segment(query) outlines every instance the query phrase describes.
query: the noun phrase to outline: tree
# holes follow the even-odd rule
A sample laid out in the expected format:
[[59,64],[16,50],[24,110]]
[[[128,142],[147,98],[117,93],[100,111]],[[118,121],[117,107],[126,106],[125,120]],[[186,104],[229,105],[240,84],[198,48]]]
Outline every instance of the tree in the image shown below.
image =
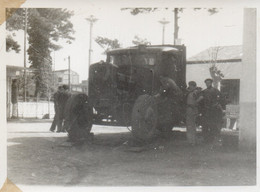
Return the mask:
[[[39,8],[27,8],[27,12],[28,18],[27,27],[28,39],[29,47],[27,51],[31,65],[30,67],[35,69],[34,72],[36,87],[35,95],[41,95],[45,96],[49,95],[49,91],[52,84],[49,80],[52,76],[52,69],[51,71],[52,60],[50,55],[52,51],[58,50],[62,47],[58,43],[59,39],[64,39],[67,43],[71,43],[74,39],[73,35],[74,31],[73,29],[73,25],[69,19],[70,19],[73,14],[74,13],[65,9]],[[22,29],[24,29],[25,13],[25,8],[13,9],[11,8],[6,10],[7,18],[7,30],[12,31]]]
[[[182,13],[184,10],[184,8],[175,8],[172,10],[174,13],[174,45],[175,43],[175,42],[178,38],[179,26],[178,22],[180,17],[179,18],[179,13]],[[148,13],[160,10],[159,8],[123,8],[120,10],[130,10],[130,13],[133,15],[137,15],[143,13]],[[216,8],[203,8],[207,10],[210,15],[212,15],[218,12],[220,10]],[[194,8],[195,11],[203,9],[201,8]],[[163,9],[167,10],[170,8],[165,8]]]
[[20,51],[20,46],[17,42],[17,41],[14,40],[11,35],[7,35],[6,40],[6,51],[9,52],[13,50],[17,53],[21,52]]
[[[32,92],[36,93],[35,92],[35,81],[33,72],[27,70],[26,78],[26,82],[24,80],[24,73],[20,73],[20,75],[18,77],[19,92],[19,96],[22,96],[24,93],[24,87],[30,87],[30,89],[27,89],[26,92],[27,98],[28,100],[31,96],[34,96],[34,94],[32,95]],[[25,82],[26,84],[26,86],[24,86],[24,84]]]
[[132,41],[133,44],[138,46],[139,45],[151,45],[151,41],[150,43],[146,38],[141,38],[136,35]]
[[217,64],[218,56],[219,52],[221,49],[221,47],[217,47],[219,46],[215,47],[211,47],[208,51],[208,53],[210,60],[211,67],[210,65],[209,70],[212,80],[213,78],[213,86],[214,88],[218,88],[218,86],[221,81],[224,77],[223,73],[218,69]]
[[[22,29],[24,19],[20,16],[23,14],[22,9],[11,8],[7,8],[6,11],[6,18],[7,20],[6,25],[6,29],[10,31]],[[21,52],[20,51],[20,46],[17,41],[14,40],[12,35],[8,34],[6,38],[6,51],[9,52],[13,50],[17,53]]]
[[98,36],[95,40],[95,41],[98,45],[104,49],[104,54],[108,52],[107,51],[111,50],[112,49],[120,48],[121,46],[118,40],[116,39],[111,39],[104,37],[102,37]]

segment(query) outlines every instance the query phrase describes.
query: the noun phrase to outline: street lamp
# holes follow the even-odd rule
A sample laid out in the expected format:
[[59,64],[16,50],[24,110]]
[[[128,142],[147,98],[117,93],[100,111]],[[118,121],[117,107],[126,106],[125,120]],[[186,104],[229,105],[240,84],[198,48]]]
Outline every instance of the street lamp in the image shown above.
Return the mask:
[[89,47],[89,63],[88,63],[90,67],[91,62],[91,58],[92,46],[92,33],[93,25],[98,19],[93,16],[93,15],[89,15],[91,16],[85,19],[90,23],[90,32]]
[[[90,23],[90,31],[89,46],[89,56],[88,67],[89,72],[90,70],[91,59],[92,45],[92,33],[93,25],[98,19],[93,16],[93,15],[89,15],[91,16],[85,19]],[[88,85],[87,92],[89,95],[89,81],[88,79]]]
[[164,17],[162,20],[158,21],[159,23],[163,25],[162,34],[162,43],[164,46],[164,41],[165,29],[165,25],[171,22],[167,21]]

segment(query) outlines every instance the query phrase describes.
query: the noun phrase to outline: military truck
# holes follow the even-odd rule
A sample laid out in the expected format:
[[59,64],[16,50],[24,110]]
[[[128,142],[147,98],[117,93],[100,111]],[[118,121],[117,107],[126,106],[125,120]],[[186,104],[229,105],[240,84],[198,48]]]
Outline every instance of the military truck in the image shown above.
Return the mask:
[[132,47],[112,50],[107,52],[107,57],[106,61],[102,61],[91,65],[89,72],[89,102],[93,108],[93,124],[113,125],[126,126],[131,127],[132,134],[137,138],[143,140],[150,140],[157,136],[160,132],[169,131],[177,124],[182,121],[183,109],[182,91],[186,89],[185,75],[186,73],[186,48],[182,45],[141,45]]

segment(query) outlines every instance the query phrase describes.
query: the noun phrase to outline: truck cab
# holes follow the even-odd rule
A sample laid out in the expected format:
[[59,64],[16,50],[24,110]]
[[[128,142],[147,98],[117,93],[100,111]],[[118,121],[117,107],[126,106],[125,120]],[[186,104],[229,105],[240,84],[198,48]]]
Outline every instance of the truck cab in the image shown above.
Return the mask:
[[99,62],[91,65],[89,73],[89,100],[94,109],[94,124],[113,124],[123,126],[131,126],[131,116],[134,105],[137,99],[142,95],[147,95],[152,96],[157,95],[162,85],[161,77],[165,77],[174,81],[181,90],[186,88],[186,47],[181,45],[176,46],[172,45],[141,45],[132,47],[112,50],[107,52],[107,58],[105,62]]

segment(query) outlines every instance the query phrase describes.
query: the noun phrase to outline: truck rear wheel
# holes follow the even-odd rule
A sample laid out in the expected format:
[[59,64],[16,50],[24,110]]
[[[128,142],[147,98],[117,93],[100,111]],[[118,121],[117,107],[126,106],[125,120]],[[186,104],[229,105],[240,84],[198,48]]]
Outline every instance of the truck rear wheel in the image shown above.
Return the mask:
[[132,112],[132,120],[131,118],[132,124],[132,132],[134,136],[135,137],[141,140],[145,141],[149,141],[153,139],[158,136],[159,131],[157,130],[158,116],[157,106],[154,97],[153,97],[149,95],[143,95],[139,96],[134,105]]

